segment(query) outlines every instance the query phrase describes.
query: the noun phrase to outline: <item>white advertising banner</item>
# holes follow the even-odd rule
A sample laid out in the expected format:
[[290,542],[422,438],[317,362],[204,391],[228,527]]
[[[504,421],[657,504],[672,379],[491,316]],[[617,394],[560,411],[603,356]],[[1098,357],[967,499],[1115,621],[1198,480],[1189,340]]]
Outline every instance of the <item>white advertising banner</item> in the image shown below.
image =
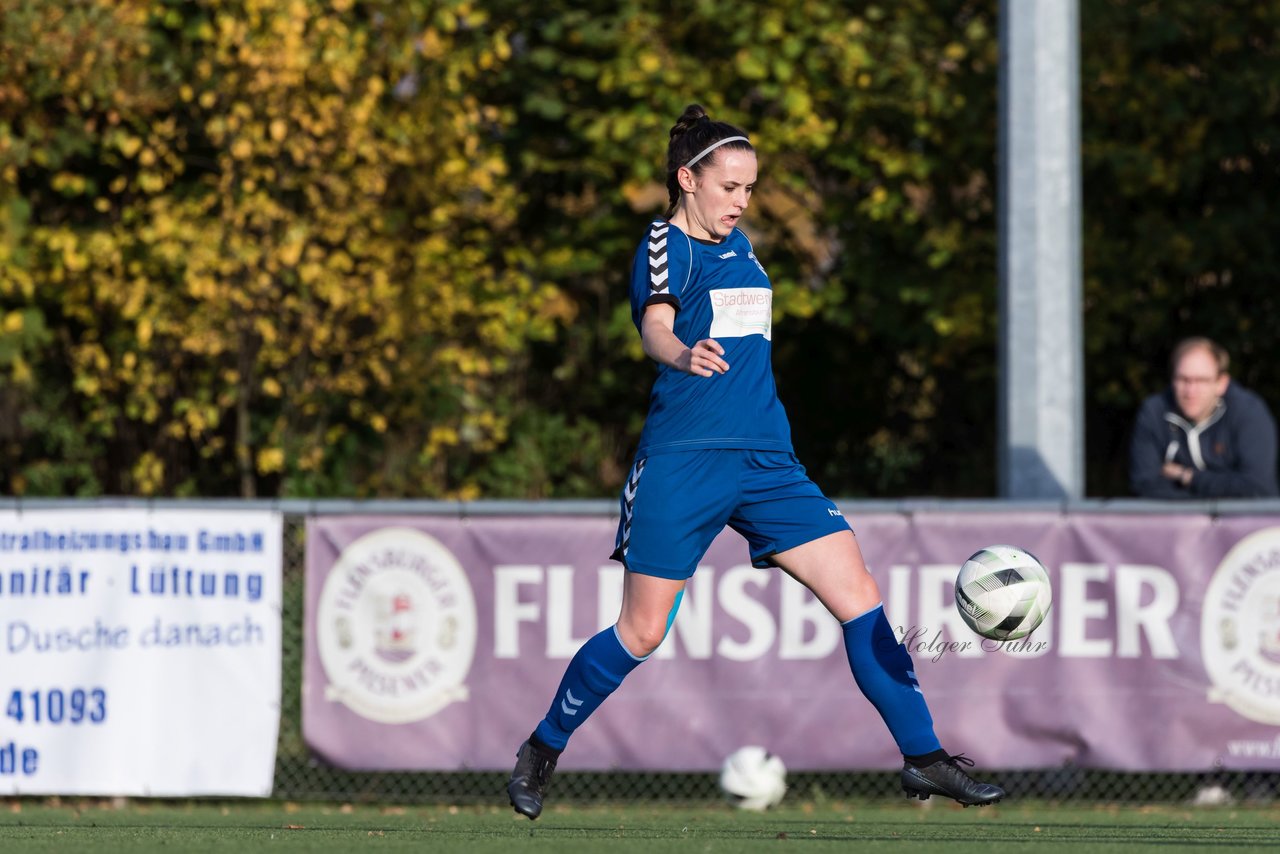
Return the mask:
[[271,794],[279,723],[281,682],[282,517],[274,511],[90,509],[0,512],[0,795],[59,794],[162,796],[232,795],[263,796]]

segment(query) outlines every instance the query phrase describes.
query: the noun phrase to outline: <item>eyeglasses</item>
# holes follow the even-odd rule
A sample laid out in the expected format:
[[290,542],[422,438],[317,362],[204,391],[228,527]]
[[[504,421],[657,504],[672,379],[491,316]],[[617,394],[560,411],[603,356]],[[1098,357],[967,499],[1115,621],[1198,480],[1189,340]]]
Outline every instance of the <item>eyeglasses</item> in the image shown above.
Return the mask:
[[1207,376],[1191,376],[1179,374],[1174,376],[1173,381],[1176,385],[1193,386],[1206,386],[1216,382],[1221,375]]

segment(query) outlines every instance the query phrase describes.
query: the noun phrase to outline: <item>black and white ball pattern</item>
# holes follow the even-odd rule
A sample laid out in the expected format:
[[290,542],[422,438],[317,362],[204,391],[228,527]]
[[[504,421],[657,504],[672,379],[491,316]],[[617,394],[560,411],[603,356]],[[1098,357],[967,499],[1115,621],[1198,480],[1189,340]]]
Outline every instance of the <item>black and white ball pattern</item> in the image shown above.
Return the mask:
[[996,641],[1013,640],[1025,637],[1037,628],[1046,616],[1052,602],[1052,592],[1047,572],[1039,560],[1023,549],[1005,545],[994,545],[979,550],[964,563],[957,578],[955,589],[956,605],[963,619],[978,634]]

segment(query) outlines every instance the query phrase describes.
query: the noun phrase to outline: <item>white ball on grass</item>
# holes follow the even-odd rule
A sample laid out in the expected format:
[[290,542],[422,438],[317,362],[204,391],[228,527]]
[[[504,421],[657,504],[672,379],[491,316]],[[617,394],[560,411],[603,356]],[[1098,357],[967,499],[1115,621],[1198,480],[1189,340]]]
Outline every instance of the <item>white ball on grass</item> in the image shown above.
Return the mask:
[[777,805],[782,799],[786,791],[786,769],[780,758],[760,746],[751,745],[738,748],[724,760],[719,781],[721,789],[729,800],[741,809],[761,811]]

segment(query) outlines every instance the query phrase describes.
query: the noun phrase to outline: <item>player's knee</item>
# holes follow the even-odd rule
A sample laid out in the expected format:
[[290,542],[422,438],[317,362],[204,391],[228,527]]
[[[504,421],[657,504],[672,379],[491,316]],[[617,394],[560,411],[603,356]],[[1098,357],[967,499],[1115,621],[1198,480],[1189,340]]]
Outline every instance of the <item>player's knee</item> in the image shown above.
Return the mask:
[[631,622],[618,625],[619,636],[627,650],[637,658],[645,658],[654,652],[660,645],[666,633],[666,621],[646,622],[641,623]]
[[831,598],[829,605],[831,612],[842,622],[864,614],[883,601],[881,593],[875,581],[868,573],[853,573]]
[[666,632],[664,624],[657,624],[652,626],[648,626],[638,634],[636,640],[638,648],[632,651],[638,657],[646,657],[656,651],[664,639]]

